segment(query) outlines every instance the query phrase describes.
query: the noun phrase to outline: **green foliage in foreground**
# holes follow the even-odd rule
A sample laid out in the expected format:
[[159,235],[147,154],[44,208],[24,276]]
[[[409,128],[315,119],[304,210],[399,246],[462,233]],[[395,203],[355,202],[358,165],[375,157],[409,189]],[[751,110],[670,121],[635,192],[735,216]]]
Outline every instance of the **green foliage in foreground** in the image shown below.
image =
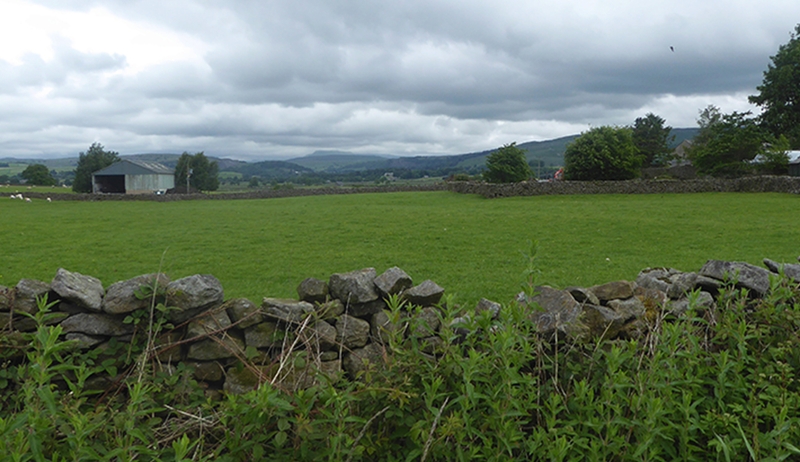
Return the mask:
[[[458,344],[456,334],[446,327],[440,334],[442,344],[434,355],[424,354],[426,344],[391,335],[385,348],[390,369],[373,369],[357,381],[322,385],[290,393],[278,383],[213,404],[189,397],[185,377],[153,374],[145,362],[122,383],[122,394],[93,396],[81,387],[94,371],[59,338],[60,328],[41,325],[27,340],[26,358],[4,382],[0,418],[0,451],[11,460],[212,460],[216,461],[265,460],[395,461],[506,460],[576,461],[581,460],[783,460],[800,457],[800,381],[800,290],[795,283],[774,278],[770,295],[762,300],[750,300],[747,293],[727,286],[713,311],[700,313],[690,309],[689,316],[675,322],[663,314],[650,320],[650,333],[642,339],[589,344],[541,340],[523,309],[515,305],[504,307],[502,321],[492,321],[488,311],[469,322],[470,333]],[[448,303],[443,312],[444,324],[462,311]],[[6,359],[20,351],[6,347],[0,353]],[[63,384],[55,379],[64,374],[74,378]],[[392,317],[400,317],[398,303],[393,303]]]
[[759,266],[765,257],[782,262],[796,261],[800,239],[800,214],[787,212],[799,208],[800,196],[787,194],[722,194],[620,195],[524,197],[491,200],[445,192],[365,194],[229,201],[219,200],[163,203],[149,202],[67,202],[36,200],[29,204],[0,197],[0,285],[13,286],[23,277],[51,281],[59,267],[99,278],[105,285],[155,271],[163,257],[163,271],[175,279],[195,274],[212,274],[221,280],[227,298],[296,297],[296,286],[308,276],[327,280],[331,274],[374,266],[379,272],[398,265],[419,282],[430,278],[465,303],[473,304],[483,297],[502,302],[511,300],[518,291],[520,253],[529,237],[536,236],[542,248],[540,259],[541,282],[558,287],[589,286],[619,279],[633,280],[643,268],[660,265],[695,272],[709,259],[745,261]]

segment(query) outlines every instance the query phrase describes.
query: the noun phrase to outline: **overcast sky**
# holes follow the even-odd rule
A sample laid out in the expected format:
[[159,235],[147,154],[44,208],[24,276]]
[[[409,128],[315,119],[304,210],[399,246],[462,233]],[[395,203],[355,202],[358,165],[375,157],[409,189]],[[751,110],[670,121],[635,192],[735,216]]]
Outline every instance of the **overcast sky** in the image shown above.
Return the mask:
[[400,1],[332,0],[0,0],[0,157],[45,158],[75,156],[96,141],[121,154],[185,151],[252,161],[298,157],[320,149],[398,155],[459,154],[498,147],[507,143],[550,139],[578,133],[599,125],[626,125],[652,111],[674,127],[694,127],[699,110],[713,103],[724,112],[755,110],[747,102],[780,44],[786,43],[800,18],[800,0],[404,0]]

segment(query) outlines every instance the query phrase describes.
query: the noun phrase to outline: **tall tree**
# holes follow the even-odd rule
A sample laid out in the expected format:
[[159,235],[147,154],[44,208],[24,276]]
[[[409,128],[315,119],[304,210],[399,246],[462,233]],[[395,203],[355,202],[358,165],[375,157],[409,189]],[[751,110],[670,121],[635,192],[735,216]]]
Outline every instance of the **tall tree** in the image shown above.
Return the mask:
[[532,173],[526,159],[524,151],[516,146],[516,143],[512,143],[503,146],[486,158],[486,170],[483,174],[484,179],[488,182],[493,183],[508,183],[524,181],[530,177]]
[[94,142],[90,147],[88,151],[80,153],[78,162],[75,171],[75,177],[72,188],[74,192],[88,193],[92,193],[92,174],[97,171],[109,166],[113,163],[119,161],[119,153],[111,151],[105,151],[103,146],[99,143]]
[[759,122],[776,138],[784,134],[789,140],[792,148],[800,148],[800,23],[790,35],[789,42],[779,47],[777,54],[771,57],[771,62],[765,72],[762,85],[757,87],[759,94],[748,97],[750,102],[762,107],[763,111],[759,117]]
[[752,171],[751,161],[761,154],[765,153],[765,145],[774,139],[758,124],[756,119],[749,117],[750,112],[741,113],[735,112],[728,114],[720,115],[709,107],[703,112],[698,120],[700,131],[696,137],[688,155],[698,173],[715,176],[736,176]]
[[565,180],[623,180],[635,178],[640,170],[642,160],[633,141],[632,129],[625,127],[600,126],[583,133],[571,143],[567,145],[565,153]]
[[190,156],[188,152],[184,152],[179,158],[175,170],[175,176],[176,186],[185,186],[189,171],[189,183],[191,187],[203,191],[213,191],[219,189],[218,169],[218,165],[216,161],[209,161],[202,151]]
[[669,159],[670,151],[669,144],[675,137],[670,135],[672,128],[671,126],[664,126],[666,120],[652,113],[648,113],[645,117],[636,118],[633,128],[632,136],[639,154],[642,158],[642,166],[660,166],[665,164]]
[[46,186],[50,186],[58,184],[57,180],[52,175],[45,165],[41,164],[31,164],[19,175],[23,178],[26,179],[28,184]]

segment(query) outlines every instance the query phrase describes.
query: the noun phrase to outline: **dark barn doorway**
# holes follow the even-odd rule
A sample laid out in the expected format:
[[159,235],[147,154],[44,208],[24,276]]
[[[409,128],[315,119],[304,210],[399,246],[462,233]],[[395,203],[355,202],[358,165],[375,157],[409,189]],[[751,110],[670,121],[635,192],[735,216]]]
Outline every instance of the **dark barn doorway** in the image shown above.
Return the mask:
[[97,193],[119,193],[123,194],[126,192],[125,187],[125,175],[104,175],[102,176],[96,176],[95,180],[97,188]]

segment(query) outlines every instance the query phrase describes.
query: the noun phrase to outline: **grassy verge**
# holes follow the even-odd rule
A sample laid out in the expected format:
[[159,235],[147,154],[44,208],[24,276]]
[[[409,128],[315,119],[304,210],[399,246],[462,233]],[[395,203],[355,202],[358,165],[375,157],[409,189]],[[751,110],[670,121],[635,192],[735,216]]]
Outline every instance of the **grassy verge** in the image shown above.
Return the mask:
[[631,195],[524,197],[492,200],[443,192],[425,192],[302,197],[264,200],[173,202],[60,202],[0,200],[0,285],[13,286],[21,277],[50,281],[59,267],[100,278],[106,284],[154,271],[166,251],[164,270],[174,278],[210,272],[222,281],[227,297],[242,296],[257,301],[264,296],[294,296],[297,284],[308,276],[327,278],[330,274],[372,266],[379,271],[398,265],[418,281],[430,278],[457,296],[459,301],[472,303],[483,297],[505,302],[518,292],[528,239],[539,239],[542,281],[556,286],[591,285],[618,279],[632,279],[647,266],[671,266],[685,271],[697,270],[709,258],[747,261],[758,265],[764,256],[779,261],[794,261],[800,251],[800,215],[795,213],[800,197],[783,194],[733,194]]

